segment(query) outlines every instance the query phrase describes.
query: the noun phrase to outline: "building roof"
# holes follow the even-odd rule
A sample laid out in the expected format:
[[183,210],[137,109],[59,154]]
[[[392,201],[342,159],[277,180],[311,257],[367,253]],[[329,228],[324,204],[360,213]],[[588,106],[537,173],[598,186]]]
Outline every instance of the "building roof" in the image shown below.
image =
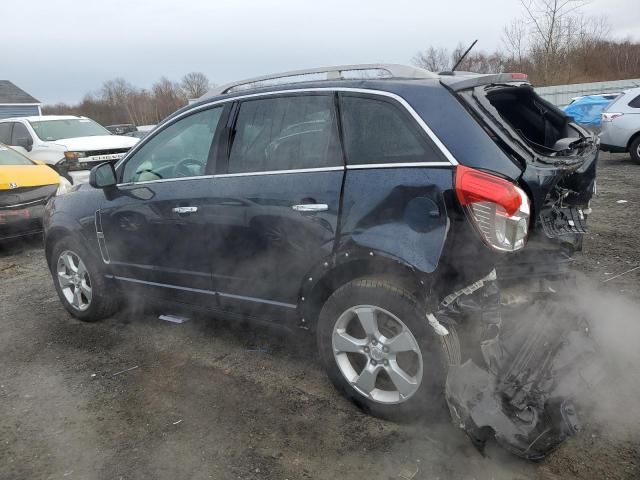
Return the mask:
[[40,104],[41,102],[21,89],[11,82],[7,80],[0,80],[0,105],[5,104]]

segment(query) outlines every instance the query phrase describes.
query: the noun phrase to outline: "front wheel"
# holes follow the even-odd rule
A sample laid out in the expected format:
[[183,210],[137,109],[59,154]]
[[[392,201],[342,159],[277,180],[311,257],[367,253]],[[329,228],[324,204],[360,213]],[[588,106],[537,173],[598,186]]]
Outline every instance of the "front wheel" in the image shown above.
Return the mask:
[[96,261],[91,257],[84,247],[70,237],[65,237],[58,241],[53,248],[49,266],[57,293],[64,307],[75,317],[83,321],[91,322],[96,321],[111,315],[118,310],[118,296],[114,289],[110,288]]
[[446,347],[445,342],[458,342],[454,332],[443,339],[435,334],[414,298],[406,291],[385,280],[364,278],[352,281],[338,289],[327,301],[320,314],[317,335],[320,356],[329,377],[336,387],[365,411],[380,417],[400,420],[412,418],[431,412],[442,412],[444,393],[443,387],[448,360],[446,352],[460,349]]

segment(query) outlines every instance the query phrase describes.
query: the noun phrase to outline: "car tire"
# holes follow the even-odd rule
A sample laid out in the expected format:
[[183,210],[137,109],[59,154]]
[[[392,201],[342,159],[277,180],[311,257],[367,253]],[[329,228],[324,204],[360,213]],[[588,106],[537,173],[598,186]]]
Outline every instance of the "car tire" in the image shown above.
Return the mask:
[[[451,329],[450,334],[443,337],[436,335],[415,298],[408,292],[389,280],[371,277],[354,280],[337,289],[328,299],[322,309],[318,319],[317,340],[319,355],[329,377],[335,387],[366,412],[379,417],[399,421],[414,419],[418,417],[433,417],[446,414],[444,398],[444,385],[448,364],[459,363],[459,346],[457,334]],[[379,336],[377,340],[367,333],[360,318],[369,319],[372,314],[376,319]],[[408,350],[394,355],[401,347]],[[360,351],[342,352],[341,348]],[[343,347],[343,338],[348,338],[347,344]],[[371,390],[371,376],[375,377]],[[356,319],[354,330],[349,330]]]
[[638,136],[631,142],[629,150],[632,161],[638,164],[640,164],[640,136]]
[[52,249],[49,266],[57,293],[63,305],[72,316],[86,322],[94,322],[110,316],[119,311],[120,301],[117,290],[104,276],[98,263],[80,243],[70,237],[64,237],[57,242]]

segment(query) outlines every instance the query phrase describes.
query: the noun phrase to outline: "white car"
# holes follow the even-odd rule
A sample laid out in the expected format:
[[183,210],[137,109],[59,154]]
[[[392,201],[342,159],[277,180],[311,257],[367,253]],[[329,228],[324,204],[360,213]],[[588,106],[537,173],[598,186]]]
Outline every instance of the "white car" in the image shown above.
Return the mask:
[[89,118],[73,116],[46,116],[40,116],[0,119],[0,142],[11,146],[16,150],[24,154],[32,160],[46,163],[74,183],[87,183],[89,175],[89,170],[95,165],[102,162],[119,160],[139,139],[133,137],[113,135],[103,127]]

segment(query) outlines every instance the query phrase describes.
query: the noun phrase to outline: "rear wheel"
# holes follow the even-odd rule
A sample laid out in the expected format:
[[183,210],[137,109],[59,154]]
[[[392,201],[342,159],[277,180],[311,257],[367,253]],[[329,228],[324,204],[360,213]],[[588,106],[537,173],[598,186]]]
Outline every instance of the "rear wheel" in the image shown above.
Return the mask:
[[630,153],[631,159],[636,163],[640,164],[640,136],[636,137],[631,143],[629,151]]
[[118,310],[118,295],[108,284],[97,263],[89,254],[84,247],[70,237],[64,237],[54,245],[50,259],[50,268],[58,295],[65,308],[75,317],[81,320],[89,322],[96,321],[111,315]]
[[427,413],[442,412],[444,395],[443,386],[448,360],[447,352],[460,350],[456,348],[444,348],[443,342],[458,342],[454,333],[443,338],[436,336],[415,300],[409,293],[386,280],[372,278],[355,280],[338,289],[327,301],[320,314],[317,337],[320,355],[329,377],[337,388],[364,410],[378,416],[399,420],[411,418]]

